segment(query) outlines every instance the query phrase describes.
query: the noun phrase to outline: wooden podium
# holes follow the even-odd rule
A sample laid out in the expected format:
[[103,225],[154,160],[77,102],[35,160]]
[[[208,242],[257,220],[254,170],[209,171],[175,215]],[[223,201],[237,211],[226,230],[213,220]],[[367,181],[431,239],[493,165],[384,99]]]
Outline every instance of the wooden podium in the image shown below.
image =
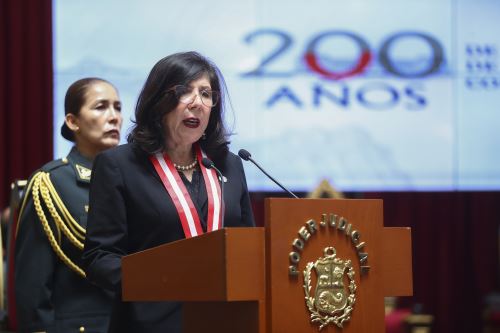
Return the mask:
[[411,230],[407,228],[383,228],[382,200],[290,199],[266,199],[266,220],[264,228],[228,228],[193,238],[174,242],[124,257],[122,265],[123,285],[123,300],[128,301],[149,301],[172,300],[184,302],[184,332],[298,333],[315,332],[365,332],[384,333],[384,296],[408,296],[412,294],[411,243]]

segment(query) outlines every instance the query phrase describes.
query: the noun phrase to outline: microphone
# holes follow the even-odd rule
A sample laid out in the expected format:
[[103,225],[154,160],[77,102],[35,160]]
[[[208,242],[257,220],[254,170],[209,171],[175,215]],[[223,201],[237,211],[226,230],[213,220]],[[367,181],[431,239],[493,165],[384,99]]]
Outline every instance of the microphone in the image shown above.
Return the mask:
[[251,158],[251,154],[246,150],[244,149],[240,149],[238,153],[238,154],[242,159],[246,161],[250,161],[256,166],[270,179],[276,184],[293,197],[298,198],[297,196],[282,185],[265,171],[260,165]]
[[205,157],[202,158],[202,163],[207,169],[211,169],[215,170],[218,175],[220,179],[221,191],[221,201],[222,199],[221,206],[221,228],[224,228],[224,180],[225,178],[222,173],[215,165],[211,160]]

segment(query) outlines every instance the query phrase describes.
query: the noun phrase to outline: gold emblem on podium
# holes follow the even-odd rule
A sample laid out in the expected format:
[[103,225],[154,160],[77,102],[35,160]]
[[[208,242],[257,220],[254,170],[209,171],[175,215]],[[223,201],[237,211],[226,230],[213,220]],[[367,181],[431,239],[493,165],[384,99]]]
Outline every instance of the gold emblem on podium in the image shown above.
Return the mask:
[[[319,323],[319,330],[331,323],[341,328],[343,327],[343,323],[350,320],[350,315],[356,300],[355,296],[356,286],[354,279],[355,273],[350,260],[342,260],[336,257],[336,251],[334,247],[328,247],[324,249],[324,255],[314,262],[309,262],[303,272],[304,276],[304,288],[306,305],[311,314],[310,318],[312,323]],[[317,276],[315,292],[311,297],[311,275],[314,267]]]

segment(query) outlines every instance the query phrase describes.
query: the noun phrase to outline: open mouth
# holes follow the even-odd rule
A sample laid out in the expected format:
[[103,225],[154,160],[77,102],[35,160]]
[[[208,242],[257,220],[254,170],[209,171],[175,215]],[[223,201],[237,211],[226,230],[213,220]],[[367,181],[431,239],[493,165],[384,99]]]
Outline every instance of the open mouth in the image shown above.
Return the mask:
[[191,128],[195,128],[199,127],[200,123],[200,120],[196,118],[191,117],[183,120],[183,124],[187,127]]
[[111,137],[115,137],[119,138],[120,134],[121,133],[117,130],[110,130],[104,133],[106,134],[106,135]]

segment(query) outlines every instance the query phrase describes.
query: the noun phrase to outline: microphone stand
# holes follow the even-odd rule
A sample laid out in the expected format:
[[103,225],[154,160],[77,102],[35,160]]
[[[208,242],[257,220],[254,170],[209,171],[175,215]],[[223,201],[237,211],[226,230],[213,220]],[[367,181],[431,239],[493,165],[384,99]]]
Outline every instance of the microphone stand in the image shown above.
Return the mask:
[[248,160],[252,162],[255,165],[268,177],[275,183],[290,195],[295,198],[299,198],[296,195],[286,188],[280,183],[270,175],[256,162],[250,157],[248,157]]
[[298,199],[298,197],[293,193],[286,188],[280,183],[270,175],[255,161],[251,158],[251,154],[246,150],[244,149],[240,149],[238,153],[239,157],[246,161],[250,161],[256,166],[270,179],[281,188],[291,196]]

